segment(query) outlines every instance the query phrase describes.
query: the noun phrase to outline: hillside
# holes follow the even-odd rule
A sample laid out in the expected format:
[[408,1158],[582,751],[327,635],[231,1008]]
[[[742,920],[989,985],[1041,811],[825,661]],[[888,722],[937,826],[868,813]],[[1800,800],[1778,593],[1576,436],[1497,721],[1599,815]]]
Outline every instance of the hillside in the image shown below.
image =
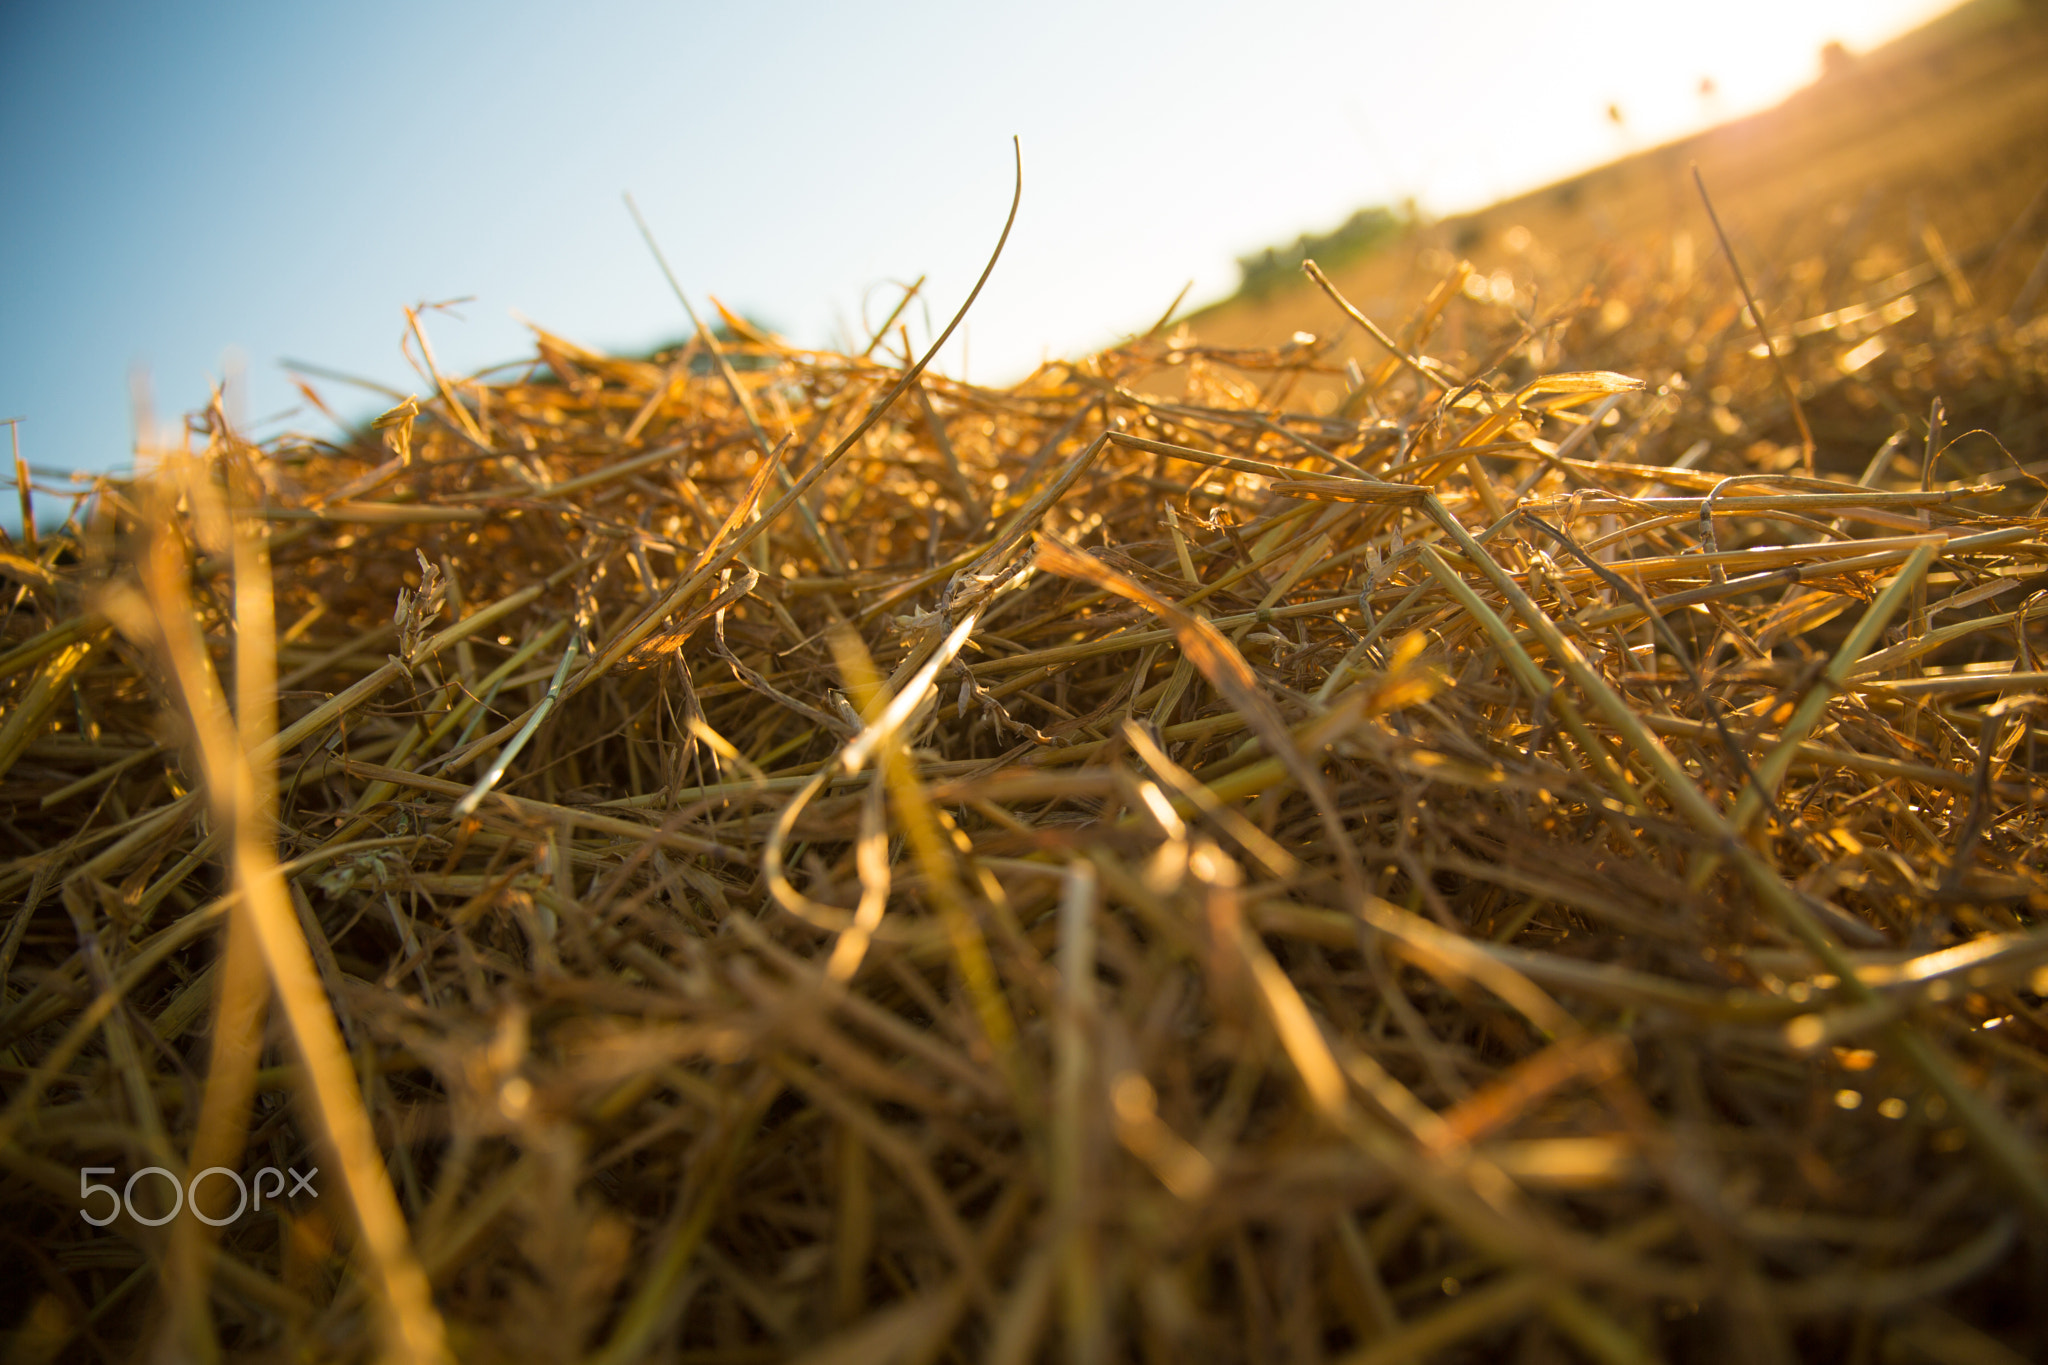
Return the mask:
[[[1898,273],[1933,264],[1944,248],[1971,290],[2007,307],[2021,291],[2048,225],[2048,29],[2034,8],[2008,0],[1976,0],[1913,33],[1842,65],[1777,107],[1470,213],[1412,227],[1379,250],[1331,269],[1334,284],[1369,316],[1390,325],[1406,317],[1461,260],[1476,268],[1466,293],[1491,301],[1514,281],[1514,307],[1546,317],[1586,284],[1598,294],[1621,254],[1649,254],[1664,261],[1674,282],[1711,291],[1732,291],[1690,174],[1696,162],[1771,317],[1771,296],[1790,283],[1822,292],[1831,308],[1859,302]],[[1189,315],[1184,325],[1206,348],[1267,347],[1299,331],[1329,336],[1343,320],[1306,278],[1287,286],[1224,300]],[[1382,354],[1354,328],[1344,330],[1332,359],[1376,363]],[[1175,381],[1163,374],[1139,387],[1165,395]],[[1342,383],[1332,375],[1322,388],[1331,402]],[[1557,282],[1548,295],[1529,286]]]

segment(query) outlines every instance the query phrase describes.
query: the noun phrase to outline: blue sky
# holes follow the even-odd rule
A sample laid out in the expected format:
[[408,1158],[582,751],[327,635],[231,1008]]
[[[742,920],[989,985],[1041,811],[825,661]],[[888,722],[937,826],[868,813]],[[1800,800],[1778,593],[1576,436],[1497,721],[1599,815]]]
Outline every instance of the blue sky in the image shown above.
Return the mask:
[[[696,301],[711,293],[806,343],[828,343],[894,301],[886,282],[929,274],[933,314],[949,313],[977,273],[1009,202],[1011,134],[1025,150],[1024,208],[1003,265],[941,368],[985,381],[1017,377],[1044,355],[1085,350],[1149,322],[1191,278],[1198,299],[1230,290],[1236,254],[1336,223],[1358,206],[1413,197],[1435,213],[1468,208],[1780,98],[1812,76],[1823,41],[1866,47],[1946,8],[1940,0],[1721,0],[1706,22],[1700,8],[1618,0],[1416,3],[932,4],[421,3],[148,5],[81,1],[0,10],[0,417],[20,416],[24,455],[42,469],[125,467],[135,444],[130,374],[146,373],[160,424],[203,403],[211,383],[242,369],[236,404],[261,436],[289,426],[331,435],[317,412],[268,421],[298,401],[278,362],[293,357],[424,393],[398,350],[405,304],[474,296],[429,326],[443,365],[464,372],[526,353],[522,316],[598,349],[641,349],[680,335],[685,324],[619,200],[630,189]],[[383,400],[324,381],[320,390],[346,417],[370,416]],[[1625,135],[1604,117],[1613,102],[1629,116]],[[1721,90],[1711,107],[1696,92],[1704,75]]]

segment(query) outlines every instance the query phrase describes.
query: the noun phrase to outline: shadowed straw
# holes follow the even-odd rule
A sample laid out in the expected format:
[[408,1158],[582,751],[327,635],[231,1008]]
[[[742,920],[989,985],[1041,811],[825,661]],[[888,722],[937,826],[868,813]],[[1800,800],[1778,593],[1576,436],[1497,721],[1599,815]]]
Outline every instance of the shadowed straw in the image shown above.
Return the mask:
[[[1603,1362],[1719,1354],[2007,1359],[2048,1344],[2030,1248],[2048,1224],[2048,885],[2042,880],[2044,541],[2035,481],[2048,328],[2011,326],[2004,274],[1952,308],[1939,270],[1894,290],[1889,246],[1791,259],[1770,296],[1782,380],[1752,358],[1737,303],[1667,279],[1669,242],[1608,259],[1601,306],[1543,318],[1468,287],[1483,271],[1404,243],[1424,281],[1406,324],[1334,271],[1298,297],[1335,331],[1270,348],[1204,347],[1188,322],[993,389],[932,375],[924,356],[809,351],[750,327],[647,359],[607,357],[542,331],[533,368],[491,380],[450,376],[345,440],[247,443],[212,412],[203,445],[152,479],[103,479],[84,515],[5,549],[12,604],[0,652],[0,767],[12,850],[0,864],[0,1189],[34,1265],[16,1354],[599,1360],[1486,1359],[1569,1350]],[[220,1225],[80,1222],[78,1170],[323,1168],[318,1186]]]

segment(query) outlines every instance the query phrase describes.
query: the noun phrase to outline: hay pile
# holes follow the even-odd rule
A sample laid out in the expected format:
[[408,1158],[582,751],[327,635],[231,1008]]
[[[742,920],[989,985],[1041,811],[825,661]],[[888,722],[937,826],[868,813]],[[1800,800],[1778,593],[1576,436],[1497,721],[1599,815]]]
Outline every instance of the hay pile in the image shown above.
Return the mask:
[[[2048,1230],[2048,883],[2042,878],[2043,490],[2048,333],[1958,301],[1954,261],[1822,298],[1829,271],[1787,271],[1769,314],[1820,452],[1810,475],[1793,413],[1724,272],[1675,288],[1652,252],[1561,313],[1532,320],[1456,266],[1414,317],[1378,342],[1333,299],[1327,337],[1223,354],[1170,327],[1000,391],[916,373],[889,328],[861,356],[804,352],[752,331],[646,360],[609,359],[542,333],[534,366],[509,379],[447,380],[348,444],[247,444],[211,413],[202,449],[147,480],[105,482],[73,524],[9,548],[4,678],[0,1180],[17,1356],[262,1358],[679,1361],[1703,1359],[2007,1360],[2048,1349],[2042,1234]],[[105,1229],[81,1221],[80,1167],[147,1168],[321,1168],[313,1188],[211,1229],[149,1178]]]

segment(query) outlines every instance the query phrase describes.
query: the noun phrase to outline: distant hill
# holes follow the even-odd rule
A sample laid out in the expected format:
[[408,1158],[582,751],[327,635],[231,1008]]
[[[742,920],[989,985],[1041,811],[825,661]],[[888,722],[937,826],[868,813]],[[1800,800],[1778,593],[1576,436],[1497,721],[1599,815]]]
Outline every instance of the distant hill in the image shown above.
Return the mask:
[[[1939,240],[1972,265],[1997,264],[2008,277],[1992,283],[2013,292],[2031,261],[1986,260],[2048,178],[2048,4],[2038,0],[1971,0],[1921,28],[1870,52],[1828,62],[1826,74],[1776,107],[1469,213],[1430,222],[1403,222],[1385,210],[1363,209],[1358,220],[1384,226],[1364,248],[1318,258],[1347,296],[1371,315],[1398,321],[1458,258],[1469,260],[1483,273],[1510,272],[1540,255],[1546,274],[1595,282],[1616,244],[1669,249],[1682,237],[1693,256],[1713,252],[1689,170],[1697,162],[1729,227],[1762,268],[1826,249],[1845,232],[1910,241]],[[1333,308],[1297,271],[1301,254],[1316,256],[1317,238],[1307,238],[1244,258],[1244,288],[1185,319],[1204,344],[1224,347],[1270,345],[1296,331],[1334,331]]]

